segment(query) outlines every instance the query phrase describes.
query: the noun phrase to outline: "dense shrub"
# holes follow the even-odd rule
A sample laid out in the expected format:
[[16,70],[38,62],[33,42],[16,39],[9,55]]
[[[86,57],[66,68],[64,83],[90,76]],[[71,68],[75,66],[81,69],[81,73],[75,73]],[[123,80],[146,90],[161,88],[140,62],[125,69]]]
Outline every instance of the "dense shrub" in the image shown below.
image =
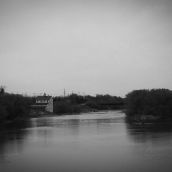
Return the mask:
[[4,94],[0,94],[0,120],[1,122],[6,121],[10,121],[18,119],[22,119],[27,117],[29,112],[31,101],[32,103],[32,99],[28,97],[25,97],[21,95],[17,95],[13,94],[3,93]]
[[113,96],[107,95],[96,95],[96,97],[88,98],[87,105],[92,108],[99,110],[115,109],[122,109],[124,105],[124,99],[120,97]]
[[81,112],[81,109],[79,105],[70,103],[71,102],[63,101],[58,101],[54,102],[54,113],[60,114],[67,113],[77,113]]
[[107,95],[103,95],[89,96],[91,95],[83,96],[75,94],[71,94],[71,95],[64,97],[55,97],[54,100],[54,112],[57,113],[69,113],[82,112],[96,110],[116,109],[120,109],[123,108],[124,104],[124,99],[120,97],[113,96]]
[[162,118],[160,119],[172,118],[172,91],[167,89],[154,89],[150,90],[136,90],[129,93],[126,97],[126,112],[127,116],[142,116],[140,115],[152,116]]

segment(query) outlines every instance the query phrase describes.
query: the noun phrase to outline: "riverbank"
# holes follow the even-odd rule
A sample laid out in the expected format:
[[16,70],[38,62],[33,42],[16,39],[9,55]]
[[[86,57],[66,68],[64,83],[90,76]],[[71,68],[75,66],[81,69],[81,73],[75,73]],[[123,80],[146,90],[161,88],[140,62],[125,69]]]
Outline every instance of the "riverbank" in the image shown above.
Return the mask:
[[146,122],[161,122],[172,121],[172,92],[171,90],[163,89],[154,89],[150,90],[137,90],[133,91],[126,96],[126,114],[127,118],[129,121],[145,123]]
[[30,109],[30,104],[32,103],[32,99],[31,97],[27,97],[22,95],[15,94],[11,94],[3,92],[1,92],[0,95],[0,124],[3,123],[9,123],[13,121],[24,120],[30,117],[28,116]]
[[32,111],[31,104],[35,104],[35,97],[28,97],[21,95],[11,94],[0,91],[0,123],[7,122],[11,122],[17,120],[24,120],[33,117],[62,115],[71,114],[77,114],[89,112],[94,112],[104,110],[121,110],[125,111],[126,117],[129,121],[145,123],[146,122],[155,122],[172,121],[172,91],[167,89],[153,89],[151,90],[136,90],[131,92],[124,98],[113,96],[107,95],[103,95],[89,96],[91,95],[84,96],[73,94],[63,97],[54,97],[54,104],[53,102],[54,108],[53,113],[49,113],[44,111]]
[[83,96],[75,94],[71,94],[71,95],[64,97],[55,97],[54,100],[54,113],[58,114],[71,113],[77,113],[94,111],[103,110],[110,110],[123,109],[124,107],[124,99],[120,97],[113,96],[107,95],[98,95],[94,96],[86,95],[88,96]]

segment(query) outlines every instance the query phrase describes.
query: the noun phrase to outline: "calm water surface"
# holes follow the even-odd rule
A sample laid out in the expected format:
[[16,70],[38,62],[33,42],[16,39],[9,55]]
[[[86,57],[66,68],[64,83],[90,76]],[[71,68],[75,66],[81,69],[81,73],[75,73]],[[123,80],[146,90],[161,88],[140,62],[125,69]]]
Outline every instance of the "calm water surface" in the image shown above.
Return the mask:
[[7,129],[3,128],[0,132],[0,172],[52,172],[50,171],[59,172],[96,172],[94,171],[103,172],[172,172],[172,126],[165,124],[158,125],[148,124],[144,126],[125,123],[125,115],[119,111],[108,111],[106,112],[101,112],[89,113],[78,115],[69,115],[54,117],[33,118],[28,123],[24,123]]

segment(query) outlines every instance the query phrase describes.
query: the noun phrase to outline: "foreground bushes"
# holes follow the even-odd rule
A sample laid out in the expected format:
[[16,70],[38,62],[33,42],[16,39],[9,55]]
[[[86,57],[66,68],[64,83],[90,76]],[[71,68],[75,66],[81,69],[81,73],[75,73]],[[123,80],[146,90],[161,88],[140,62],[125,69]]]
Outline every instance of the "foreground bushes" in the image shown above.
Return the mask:
[[126,112],[127,116],[132,118],[139,119],[150,119],[152,120],[156,119],[160,119],[160,120],[172,118],[172,91],[167,89],[154,89],[150,90],[137,90],[133,91],[126,96]]
[[17,95],[13,94],[3,93],[4,94],[0,94],[0,122],[9,121],[17,120],[19,119],[23,119],[28,117],[28,114],[30,109],[30,105],[32,101],[32,99],[28,97],[25,97],[21,95]]

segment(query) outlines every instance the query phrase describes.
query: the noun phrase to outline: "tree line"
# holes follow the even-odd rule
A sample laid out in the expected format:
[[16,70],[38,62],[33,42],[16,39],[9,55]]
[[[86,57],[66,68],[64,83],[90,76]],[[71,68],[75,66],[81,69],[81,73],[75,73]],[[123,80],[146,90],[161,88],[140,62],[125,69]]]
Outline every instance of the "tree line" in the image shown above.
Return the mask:
[[71,95],[64,97],[55,97],[54,100],[54,112],[59,114],[62,113],[70,113],[83,112],[101,110],[120,109],[124,107],[124,99],[120,97],[113,96],[107,95],[100,95],[92,96],[88,95],[84,96],[75,94],[71,94]]
[[33,100],[31,97],[27,97],[22,95],[16,94],[10,94],[5,92],[4,88],[0,88],[0,122],[4,122],[18,120],[23,120],[27,118],[30,110],[30,105],[32,104]]
[[[92,111],[105,110],[109,110],[122,109],[125,111],[127,119],[133,121],[157,121],[172,120],[172,91],[167,89],[152,89],[150,90],[146,89],[141,90],[135,90],[127,94],[125,98],[114,96],[108,95],[100,95],[92,96],[88,95],[84,96],[76,94],[72,94],[64,97],[60,96],[54,97],[54,114],[63,114],[68,113],[68,114],[84,112]],[[29,97],[17,94],[10,94],[5,92],[4,88],[0,87],[0,122],[7,121],[14,121],[19,119],[25,119],[29,117],[30,109],[31,105],[35,103],[35,97]]]
[[135,90],[126,95],[126,114],[128,118],[129,119],[139,121],[158,121],[168,120],[172,119],[172,91],[167,89],[155,89],[147,90],[149,89],[145,89],[143,90]]

